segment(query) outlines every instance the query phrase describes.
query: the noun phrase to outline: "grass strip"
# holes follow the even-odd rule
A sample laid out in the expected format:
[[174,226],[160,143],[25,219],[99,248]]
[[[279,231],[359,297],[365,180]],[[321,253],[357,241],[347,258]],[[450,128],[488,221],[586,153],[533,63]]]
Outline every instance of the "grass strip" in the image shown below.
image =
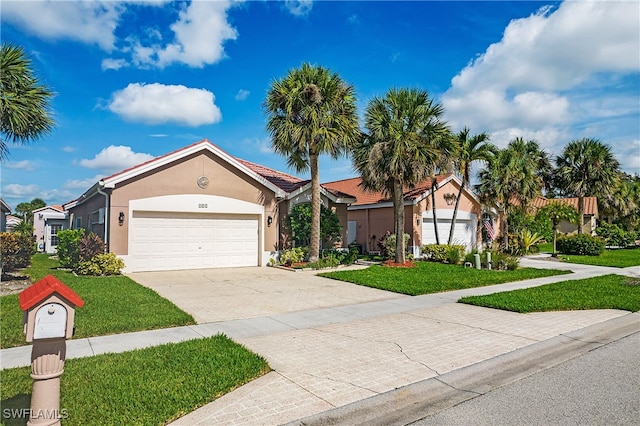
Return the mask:
[[[75,318],[76,333],[74,338],[81,338],[195,324],[193,317],[150,289],[142,286],[125,276],[94,277],[90,276],[77,276],[70,272],[58,268],[58,263],[46,255],[33,255],[32,266],[23,271],[36,281],[49,274],[56,276],[59,280],[72,289],[85,301],[85,305],[77,310]],[[7,348],[26,344],[23,332],[23,313],[19,306],[18,294],[0,297],[0,328],[2,332],[0,336],[0,348]]]
[[[210,338],[192,340],[180,343],[168,344],[129,352],[68,360],[65,364],[65,370],[61,378],[61,398],[60,407],[64,425],[156,425],[168,423],[214,400],[224,394],[270,371],[265,359],[255,354],[223,335],[217,335]],[[18,413],[30,407],[32,381],[29,367],[2,370],[1,390],[3,414],[2,423],[8,426],[26,423],[24,418],[11,418],[10,413]]]
[[598,256],[574,255],[569,255],[563,254],[559,255],[560,259],[568,263],[587,264],[585,265],[616,267],[621,268],[636,266],[640,266],[640,249],[636,248],[632,249],[608,249]]
[[320,276],[398,293],[410,295],[419,295],[492,285],[497,284],[569,273],[569,271],[543,269],[525,268],[510,271],[480,270],[454,265],[443,264],[431,262],[416,262],[416,268],[397,268],[375,265],[366,269],[320,273]]
[[497,293],[481,296],[470,296],[461,298],[458,302],[479,306],[500,309],[522,313],[556,311],[600,309],[617,309],[635,312],[640,310],[640,279],[611,274],[580,280],[566,281],[530,288]]

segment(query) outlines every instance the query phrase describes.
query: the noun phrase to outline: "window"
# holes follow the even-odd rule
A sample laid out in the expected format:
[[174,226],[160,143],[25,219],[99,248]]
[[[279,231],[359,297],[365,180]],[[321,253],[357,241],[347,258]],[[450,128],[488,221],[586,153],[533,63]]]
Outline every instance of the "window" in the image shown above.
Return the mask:
[[59,240],[57,235],[58,231],[64,230],[63,229],[63,225],[62,225],[56,224],[58,225],[51,225],[51,246],[56,246],[59,244]]
[[81,228],[82,226],[82,217],[76,217],[75,219],[75,223],[74,228],[77,229]]

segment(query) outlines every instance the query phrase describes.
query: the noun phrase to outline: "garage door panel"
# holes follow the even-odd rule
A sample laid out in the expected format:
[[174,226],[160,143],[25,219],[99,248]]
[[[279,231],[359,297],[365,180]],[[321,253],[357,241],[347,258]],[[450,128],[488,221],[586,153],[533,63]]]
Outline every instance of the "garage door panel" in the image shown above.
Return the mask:
[[158,212],[146,215],[145,212],[134,212],[130,228],[130,255],[139,267],[148,270],[192,269],[245,266],[258,266],[258,220],[257,216],[236,215],[221,217],[217,215],[198,215],[190,214],[176,217]]
[[[476,240],[475,237],[476,233],[475,228],[475,220],[458,219],[455,226],[452,243],[466,246],[468,250],[472,249]],[[434,244],[436,243],[433,220],[429,218],[423,219],[422,236],[422,244]],[[438,232],[441,245],[448,242],[451,224],[450,219],[438,219]]]

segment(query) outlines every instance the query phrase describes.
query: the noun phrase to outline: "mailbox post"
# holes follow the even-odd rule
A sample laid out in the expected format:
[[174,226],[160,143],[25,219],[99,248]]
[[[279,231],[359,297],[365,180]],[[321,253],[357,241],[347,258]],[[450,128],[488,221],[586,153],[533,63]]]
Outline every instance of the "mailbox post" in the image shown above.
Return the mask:
[[28,425],[48,426],[60,424],[60,377],[64,370],[64,364],[66,356],[66,339],[73,337],[75,307],[82,307],[84,302],[75,292],[51,275],[45,277],[19,293],[19,304],[24,313],[24,330],[27,342],[32,342],[31,367],[31,376],[34,381],[32,391],[30,417]]

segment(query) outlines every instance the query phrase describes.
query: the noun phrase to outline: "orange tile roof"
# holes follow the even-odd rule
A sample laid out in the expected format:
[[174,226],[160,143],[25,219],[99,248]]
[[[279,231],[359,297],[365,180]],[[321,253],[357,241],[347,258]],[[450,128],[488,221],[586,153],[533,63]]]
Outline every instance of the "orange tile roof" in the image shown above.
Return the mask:
[[[366,191],[360,186],[362,179],[358,177],[321,184],[324,187],[331,190],[339,191],[345,194],[349,194],[358,200],[351,205],[359,205],[374,204],[382,202],[388,202],[392,200],[379,191]],[[431,189],[432,183],[432,179],[428,179],[416,185],[413,189],[405,189],[404,198],[413,200],[418,198],[425,192]],[[451,175],[439,175],[435,177],[438,184]]]
[[291,192],[295,190],[309,182],[309,180],[303,180],[294,176],[268,168],[264,166],[241,159],[236,157],[235,159],[249,169],[268,180],[270,182],[286,192]]
[[[578,211],[578,197],[566,198],[561,198],[553,199],[555,198],[536,197],[532,202],[532,206],[538,209],[543,207],[552,202],[559,202],[568,204],[572,206]],[[597,202],[597,197],[584,197],[584,215],[598,215]]]

